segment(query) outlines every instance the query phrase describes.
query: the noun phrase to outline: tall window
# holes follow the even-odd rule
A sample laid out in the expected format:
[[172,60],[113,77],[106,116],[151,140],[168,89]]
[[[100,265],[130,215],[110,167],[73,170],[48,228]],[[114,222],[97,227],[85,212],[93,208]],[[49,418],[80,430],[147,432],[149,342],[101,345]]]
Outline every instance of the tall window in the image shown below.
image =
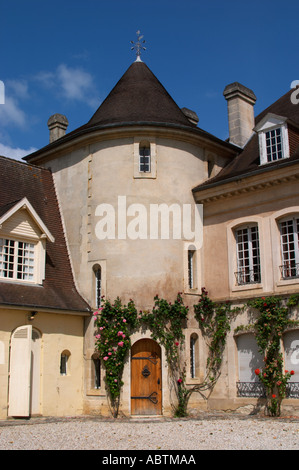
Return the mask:
[[0,277],[3,278],[15,280],[21,280],[34,281],[35,250],[35,244],[8,239],[0,238]]
[[255,373],[255,369],[263,367],[263,358],[259,351],[255,336],[252,334],[244,334],[237,337],[238,360],[238,372],[239,380],[237,383],[237,392],[238,396],[251,397],[259,397],[264,395],[264,388]]
[[68,370],[70,353],[69,351],[64,351],[61,353],[60,360],[60,375],[62,375],[64,376],[68,374]]
[[298,236],[299,228],[299,217],[294,217],[290,219],[280,223],[281,243],[282,260],[281,273],[283,279],[299,277],[299,240]]
[[95,353],[92,357],[93,369],[92,375],[93,381],[93,388],[98,389],[102,388],[101,387],[101,362],[99,356],[96,354]]
[[270,162],[278,160],[283,158],[284,157],[283,153],[282,138],[282,132],[280,127],[269,131],[265,133],[266,143],[266,147],[267,161]]
[[190,376],[191,378],[195,378],[197,377],[198,363],[198,337],[195,333],[190,336]]
[[287,386],[287,397],[292,398],[299,398],[299,330],[293,330],[285,333],[283,337],[284,351],[285,368],[289,371],[294,371]]
[[256,225],[242,228],[235,231],[236,242],[237,246],[237,264],[236,281],[238,285],[242,285],[252,283],[256,283],[261,281],[260,268],[260,260],[259,239],[258,228]]
[[195,287],[195,250],[189,249],[188,252],[188,287],[191,289]]
[[95,275],[95,294],[96,304],[96,308],[99,308],[101,305],[101,299],[102,291],[101,287],[102,279],[101,267],[99,266],[97,266],[94,271]]
[[151,171],[151,163],[150,150],[150,146],[149,144],[141,143],[139,149],[139,171],[142,172],[147,173]]

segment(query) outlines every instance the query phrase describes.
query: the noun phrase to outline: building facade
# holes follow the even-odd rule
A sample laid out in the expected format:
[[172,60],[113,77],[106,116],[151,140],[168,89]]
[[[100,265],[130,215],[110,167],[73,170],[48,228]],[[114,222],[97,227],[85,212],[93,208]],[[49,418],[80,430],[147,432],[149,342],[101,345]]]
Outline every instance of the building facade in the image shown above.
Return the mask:
[[[184,332],[186,340],[186,382],[191,386],[201,382],[205,373],[207,347],[192,313],[193,305],[197,303],[205,286],[213,300],[222,302],[228,300],[239,306],[251,298],[270,295],[288,295],[298,292],[298,230],[299,222],[298,179],[299,112],[288,94],[255,119],[253,109],[256,98],[252,91],[237,83],[229,85],[224,92],[228,105],[230,140],[223,141],[199,128],[197,114],[185,108],[180,109],[145,63],[138,60],[131,65],[86,125],[66,134],[67,119],[59,114],[49,118],[50,144],[26,157],[27,164],[2,159],[16,180],[26,174],[35,175],[35,194],[41,190],[37,184],[47,178],[50,185],[42,191],[50,191],[55,202],[56,224],[46,203],[48,195],[38,198],[42,206],[35,207],[36,197],[29,193],[29,182],[20,195],[1,200],[3,255],[0,288],[2,313],[4,317],[2,379],[9,388],[8,369],[15,359],[17,371],[20,367],[19,350],[13,356],[15,337],[26,333],[31,342],[26,354],[37,354],[43,372],[30,372],[35,377],[42,377],[36,387],[32,378],[30,390],[40,390],[38,414],[50,415],[73,414],[109,414],[103,366],[95,350],[95,331],[92,311],[99,307],[102,295],[112,301],[118,297],[126,304],[132,297],[138,310],[152,310],[155,294],[172,302],[180,291],[191,312]],[[132,340],[132,350],[125,364],[120,410],[125,414],[171,414],[172,408],[165,351],[151,336],[151,331],[135,331]],[[260,397],[247,392],[240,384],[256,382],[253,372],[259,363],[252,335],[234,333],[236,326],[249,323],[249,313],[245,311],[237,317],[229,335],[220,377],[209,399],[195,393],[190,401],[190,409],[231,409],[248,411],[256,408]],[[35,240],[41,262],[38,273],[27,282],[9,273],[5,257],[10,249],[10,240],[18,242],[12,221],[20,218],[19,212],[25,215],[29,232],[20,233],[21,241]],[[159,383],[159,399],[156,407],[145,395],[145,406],[135,406],[140,374],[135,357],[150,359],[153,353],[158,360],[160,375],[153,375],[149,359],[145,376],[150,389]],[[299,371],[296,360],[299,331],[295,328],[285,334],[285,361],[295,361],[293,383],[299,382]],[[26,303],[21,292],[16,291],[14,305],[10,305],[6,290],[26,288],[31,299]],[[286,403],[296,413],[299,396],[295,384]],[[1,399],[2,417],[15,416],[15,411],[9,411],[5,388]],[[42,305],[30,292],[44,292],[49,282],[53,284]],[[19,203],[10,217],[6,215],[16,199]],[[66,259],[61,261],[57,246]],[[67,267],[67,274],[58,270]],[[62,241],[58,242],[57,228]]]

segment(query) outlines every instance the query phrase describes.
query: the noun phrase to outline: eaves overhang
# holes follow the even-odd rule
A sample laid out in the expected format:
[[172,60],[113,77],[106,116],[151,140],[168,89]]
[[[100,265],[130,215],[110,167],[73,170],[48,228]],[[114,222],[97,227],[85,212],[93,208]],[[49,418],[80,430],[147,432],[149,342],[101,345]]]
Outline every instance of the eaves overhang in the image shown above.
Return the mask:
[[185,126],[173,123],[140,121],[138,122],[126,122],[102,125],[83,126],[59,139],[36,151],[22,158],[29,163],[37,163],[45,158],[52,157],[54,153],[66,153],[71,146],[76,146],[84,143],[96,141],[100,139],[109,139],[109,137],[115,137],[115,133],[122,134],[122,137],[139,128],[147,129],[155,129],[156,132],[174,131],[182,140],[182,136],[190,136],[189,139],[200,140],[208,144],[215,146],[227,154],[231,154],[232,158],[242,150],[240,148],[228,142],[224,141],[213,135],[197,127]]
[[266,165],[255,170],[237,175],[232,176],[224,179],[209,183],[203,183],[192,190],[195,200],[201,203],[214,201],[225,198],[242,194],[256,190],[264,189],[284,183],[299,180],[299,160],[291,160],[275,165]]

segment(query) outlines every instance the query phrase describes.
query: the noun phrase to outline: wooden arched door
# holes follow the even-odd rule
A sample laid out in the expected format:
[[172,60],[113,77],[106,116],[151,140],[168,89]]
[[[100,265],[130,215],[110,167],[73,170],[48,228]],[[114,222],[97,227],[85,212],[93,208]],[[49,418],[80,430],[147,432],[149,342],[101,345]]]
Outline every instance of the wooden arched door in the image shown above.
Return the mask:
[[156,342],[150,339],[141,339],[132,345],[131,356],[131,415],[158,415],[162,414],[162,385],[161,362],[161,348]]

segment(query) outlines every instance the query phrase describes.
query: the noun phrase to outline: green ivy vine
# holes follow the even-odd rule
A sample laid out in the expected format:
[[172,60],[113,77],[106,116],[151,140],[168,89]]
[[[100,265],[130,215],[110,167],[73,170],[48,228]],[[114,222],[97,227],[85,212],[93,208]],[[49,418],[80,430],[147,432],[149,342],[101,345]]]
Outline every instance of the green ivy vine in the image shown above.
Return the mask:
[[[97,330],[95,347],[99,354],[106,370],[106,385],[114,418],[118,415],[120,395],[123,384],[122,378],[125,360],[131,347],[131,334],[139,328],[146,326],[151,332],[151,337],[164,347],[174,390],[178,401],[174,406],[174,416],[179,417],[187,416],[187,404],[192,393],[197,392],[202,393],[207,390],[211,391],[219,378],[227,336],[232,318],[238,314],[242,309],[238,307],[232,308],[231,302],[217,303],[212,301],[208,296],[208,292],[203,288],[197,304],[194,305],[194,315],[204,338],[207,342],[209,351],[206,367],[206,374],[204,380],[199,384],[192,386],[186,385],[186,367],[182,353],[185,347],[185,337],[184,332],[189,311],[189,307],[184,305],[182,293],[178,293],[177,297],[173,303],[155,296],[152,310],[138,313],[132,298],[127,305],[123,305],[118,297],[113,304],[109,300],[102,299],[102,307],[94,313]],[[267,410],[273,416],[279,415],[281,400],[285,397],[287,383],[293,372],[283,371],[283,359],[280,349],[281,337],[286,328],[292,325],[298,325],[299,321],[291,321],[288,316],[290,308],[299,305],[299,295],[290,296],[287,307],[281,306],[281,300],[276,297],[260,298],[249,301],[246,306],[259,310],[260,314],[255,324],[238,327],[235,332],[242,330],[254,330],[259,350],[264,354],[265,368],[261,371],[257,369],[256,373],[266,388],[268,397]]]
[[106,371],[105,379],[111,406],[113,416],[117,417],[119,409],[120,392],[123,385],[122,379],[124,364],[131,346],[131,341],[130,337],[133,331],[138,325],[138,314],[133,300],[131,299],[127,305],[123,305],[118,297],[113,304],[103,298],[102,301],[103,306],[94,313],[95,323],[97,330],[95,348],[98,351]]
[[281,411],[281,401],[285,398],[288,381],[295,372],[284,370],[284,366],[283,355],[281,351],[281,341],[283,332],[290,327],[299,325],[299,321],[290,320],[291,307],[298,305],[299,299],[299,295],[292,295],[284,307],[282,303],[282,299],[278,297],[262,297],[248,301],[247,306],[259,310],[259,315],[257,321],[253,326],[258,347],[264,359],[264,366],[261,370],[256,368],[255,372],[265,387],[267,399],[266,408],[266,413],[272,416],[279,416]]

